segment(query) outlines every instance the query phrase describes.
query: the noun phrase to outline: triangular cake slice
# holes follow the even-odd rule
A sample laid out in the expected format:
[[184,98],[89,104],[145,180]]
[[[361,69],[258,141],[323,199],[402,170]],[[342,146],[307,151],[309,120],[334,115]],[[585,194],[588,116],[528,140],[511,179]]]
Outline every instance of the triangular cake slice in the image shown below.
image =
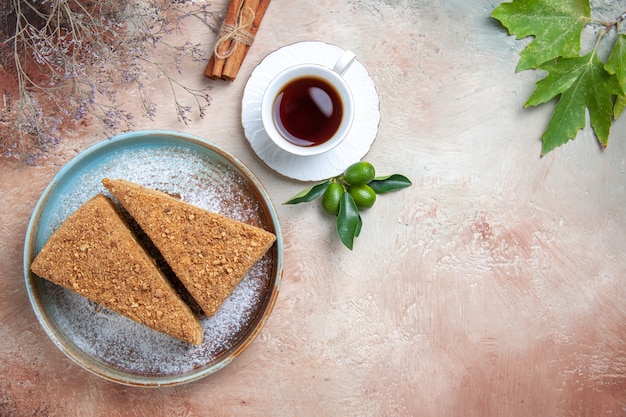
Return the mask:
[[111,200],[102,194],[98,194],[84,204],[64,221],[60,227],[49,239],[31,264],[32,272],[43,278],[76,292],[101,305],[155,330],[198,346],[203,341],[202,329],[198,319],[178,295],[150,256],[145,252]]
[[216,313],[223,303],[256,262],[263,256],[272,245],[276,238],[274,234],[265,230],[206,210],[173,197],[165,193],[124,180],[116,179],[104,179],[103,183],[135,220],[157,248],[179,279],[208,317]]

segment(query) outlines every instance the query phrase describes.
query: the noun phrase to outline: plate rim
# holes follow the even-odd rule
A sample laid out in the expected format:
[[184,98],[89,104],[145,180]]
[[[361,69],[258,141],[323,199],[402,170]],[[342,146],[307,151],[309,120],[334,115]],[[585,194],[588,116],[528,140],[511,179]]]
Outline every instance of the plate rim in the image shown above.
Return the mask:
[[[282,282],[284,250],[281,229],[276,209],[265,187],[254,173],[238,158],[220,146],[197,135],[169,130],[139,130],[122,133],[100,141],[83,150],[62,166],[49,182],[38,199],[30,217],[26,231],[23,254],[23,273],[30,304],[40,324],[50,339],[65,355],[82,368],[102,378],[125,385],[148,387],[172,386],[192,382],[212,374],[226,367],[250,345],[264,326],[274,307]],[[275,275],[269,279],[273,286],[261,315],[246,336],[236,341],[226,355],[215,363],[173,375],[152,375],[129,372],[105,362],[100,358],[86,354],[53,325],[45,313],[45,306],[40,289],[43,278],[38,277],[30,271],[30,264],[36,255],[36,239],[39,234],[39,221],[48,200],[53,192],[70,172],[82,162],[107,148],[132,143],[147,138],[157,141],[174,140],[183,143],[193,143],[224,158],[245,176],[246,180],[254,186],[254,194],[267,208],[267,215],[277,240],[271,249],[275,252],[274,269]],[[103,364],[95,367],[90,361]]]

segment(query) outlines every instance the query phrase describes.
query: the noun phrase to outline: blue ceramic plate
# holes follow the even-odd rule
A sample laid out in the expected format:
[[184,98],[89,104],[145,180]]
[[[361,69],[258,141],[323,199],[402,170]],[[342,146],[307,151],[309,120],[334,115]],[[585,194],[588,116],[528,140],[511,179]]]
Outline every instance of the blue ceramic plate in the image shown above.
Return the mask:
[[[222,149],[198,137],[172,132],[150,131],[127,133],[99,143],[83,152],[61,169],[45,190],[34,210],[27,232],[24,256],[24,267],[27,290],[34,310],[41,324],[51,339],[65,354],[82,367],[104,378],[128,385],[153,386],[182,384],[212,374],[227,365],[245,349],[260,330],[272,310],[280,285],[283,262],[283,245],[277,215],[267,193],[257,178],[237,159]],[[29,271],[30,264],[47,240],[68,216],[97,193],[107,193],[101,183],[103,177],[125,179],[178,196],[183,200],[207,209],[263,228],[276,234],[277,242],[242,281],[215,316],[201,319],[205,341],[199,346],[193,346],[158,333],[98,305],[75,293],[37,277]]]

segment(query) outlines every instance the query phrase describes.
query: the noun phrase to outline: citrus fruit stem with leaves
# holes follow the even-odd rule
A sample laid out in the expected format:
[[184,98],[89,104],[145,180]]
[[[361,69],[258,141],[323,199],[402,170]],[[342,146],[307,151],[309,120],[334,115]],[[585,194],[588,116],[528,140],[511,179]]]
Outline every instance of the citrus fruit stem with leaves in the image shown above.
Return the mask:
[[321,197],[321,205],[325,212],[336,217],[336,228],[339,238],[346,247],[352,250],[355,237],[359,236],[362,226],[360,211],[371,208],[374,204],[378,195],[405,188],[412,185],[411,181],[403,175],[397,174],[376,177],[375,167],[371,163],[364,161],[360,161],[351,165],[340,175],[328,179],[300,192],[283,204],[295,204],[313,201]]

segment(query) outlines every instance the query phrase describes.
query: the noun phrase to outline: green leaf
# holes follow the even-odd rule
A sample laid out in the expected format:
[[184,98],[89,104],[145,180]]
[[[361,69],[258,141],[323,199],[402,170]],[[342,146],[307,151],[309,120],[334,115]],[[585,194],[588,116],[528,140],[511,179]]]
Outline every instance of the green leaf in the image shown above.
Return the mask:
[[386,176],[374,178],[368,185],[377,193],[375,194],[381,194],[401,189],[406,188],[412,185],[411,181],[406,177],[402,175],[398,174],[394,174]]
[[614,119],[617,119],[621,114],[626,107],[626,96],[621,96],[617,98],[617,99],[614,106],[614,111],[613,115]]
[[[626,92],[626,34],[620,34],[617,38],[612,50],[610,56],[605,65],[607,72],[616,76],[623,91]],[[623,94],[616,99],[614,107],[613,117],[617,119],[626,106],[626,97]]]
[[354,238],[359,235],[362,227],[362,220],[357,207],[352,197],[347,192],[343,194],[341,201],[340,207],[336,222],[336,226],[337,232],[343,244],[352,251]]
[[[359,214],[359,220],[357,225],[357,229],[355,231],[355,237],[357,237],[359,236],[362,229],[362,224],[363,224],[361,216]],[[358,210],[358,207],[357,208]]]
[[314,200],[318,198],[325,192],[329,185],[331,181],[325,181],[314,186],[308,189],[302,191],[291,198],[282,204],[296,204],[304,202],[309,202]]
[[563,58],[542,64],[537,68],[547,71],[548,75],[536,83],[536,88],[524,106],[534,106],[548,101],[560,95],[548,126],[542,137],[543,141],[542,155],[574,138],[579,130],[585,128],[586,118],[586,108],[589,112],[591,125],[598,140],[603,146],[607,145],[613,110],[613,103],[612,96],[624,95],[616,77],[606,71],[603,64],[599,61],[594,51],[582,57],[574,58]]
[[509,3],[501,3],[492,13],[492,17],[500,21],[508,30],[511,35],[515,35],[517,39],[534,36],[535,38],[520,54],[517,70],[520,71],[534,68],[543,63],[558,57],[578,57],[580,53],[580,39],[582,30],[591,20],[589,0],[515,0]]

